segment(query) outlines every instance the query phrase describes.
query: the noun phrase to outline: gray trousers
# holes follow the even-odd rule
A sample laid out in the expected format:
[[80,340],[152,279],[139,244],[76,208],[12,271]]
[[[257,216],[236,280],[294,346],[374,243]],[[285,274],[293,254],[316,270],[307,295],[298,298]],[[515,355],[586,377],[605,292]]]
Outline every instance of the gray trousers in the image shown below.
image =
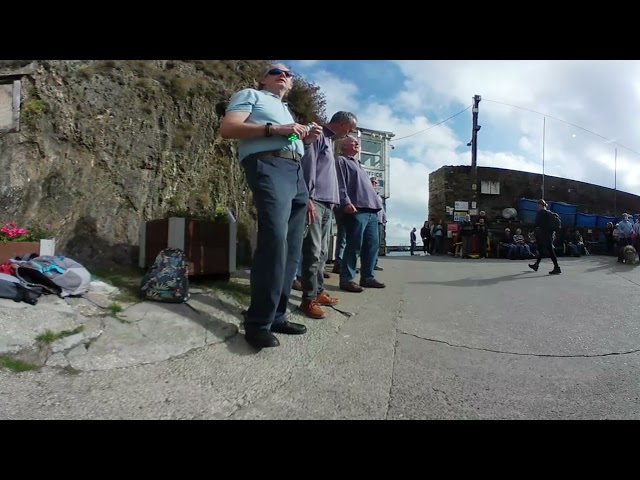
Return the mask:
[[314,300],[320,293],[324,291],[324,271],[328,253],[328,248],[332,217],[332,210],[325,204],[314,201],[315,211],[315,222],[309,225],[307,236],[303,239],[302,252],[302,272],[301,281],[303,292],[303,300]]

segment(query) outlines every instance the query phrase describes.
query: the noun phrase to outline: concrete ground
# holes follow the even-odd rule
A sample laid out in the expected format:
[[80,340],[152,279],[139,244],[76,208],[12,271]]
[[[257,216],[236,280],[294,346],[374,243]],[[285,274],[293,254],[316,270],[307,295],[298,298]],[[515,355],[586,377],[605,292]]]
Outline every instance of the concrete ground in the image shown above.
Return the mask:
[[[231,297],[205,290],[195,293],[188,305],[137,304],[116,315],[105,316],[103,310],[49,298],[34,306],[0,304],[0,355],[20,355],[43,366],[37,370],[18,373],[0,368],[0,419],[497,419],[640,418],[638,369],[640,346],[640,316],[633,300],[640,292],[640,267],[621,265],[610,257],[561,258],[562,276],[548,276],[551,266],[546,259],[537,273],[528,269],[525,261],[455,259],[448,257],[401,256],[381,258],[378,276],[389,287],[356,294],[338,291],[336,274],[327,281],[327,288],[342,301],[324,320],[311,320],[293,311],[291,320],[307,324],[310,332],[302,336],[279,336],[282,346],[256,352],[243,341],[239,303]],[[46,330],[68,333],[47,343],[34,340]],[[299,304],[299,292],[293,292],[292,304]]]

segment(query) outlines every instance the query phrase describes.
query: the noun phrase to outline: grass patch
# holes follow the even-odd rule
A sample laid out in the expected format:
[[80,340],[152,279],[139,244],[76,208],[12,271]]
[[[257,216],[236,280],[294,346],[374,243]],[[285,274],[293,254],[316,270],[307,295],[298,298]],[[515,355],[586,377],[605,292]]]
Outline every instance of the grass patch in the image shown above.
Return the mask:
[[36,123],[42,116],[47,110],[47,104],[42,100],[37,99],[27,102],[23,105],[21,114],[23,122],[31,127],[33,127]]
[[108,308],[112,315],[117,316],[117,314],[123,311],[123,307],[119,304],[115,302],[114,302],[110,304]]
[[22,372],[35,370],[38,368],[36,365],[25,362],[20,360],[5,356],[0,356],[0,368],[4,368],[13,372],[18,373]]
[[138,269],[122,267],[116,267],[108,269],[94,269],[93,274],[94,278],[109,284],[118,288],[119,292],[113,297],[114,301],[126,303],[134,303],[140,301],[139,288],[140,290],[140,283],[144,274]]
[[36,340],[40,342],[50,344],[59,339],[77,334],[84,330],[84,326],[81,325],[72,330],[65,330],[58,332],[52,332],[51,330],[47,330],[43,333],[37,336]]
[[231,280],[230,281],[212,280],[201,280],[203,281],[194,280],[191,286],[198,288],[212,288],[226,293],[236,300],[242,305],[248,307],[250,303],[251,296],[250,285],[238,283]]

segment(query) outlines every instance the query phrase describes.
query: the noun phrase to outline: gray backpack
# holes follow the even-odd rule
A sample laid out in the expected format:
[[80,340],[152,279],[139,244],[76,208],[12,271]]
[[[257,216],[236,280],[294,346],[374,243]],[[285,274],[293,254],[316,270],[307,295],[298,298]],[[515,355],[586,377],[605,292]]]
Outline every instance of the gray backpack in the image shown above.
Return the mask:
[[42,287],[34,287],[23,284],[19,279],[12,275],[0,273],[0,298],[10,299],[16,302],[20,302],[23,301],[32,305],[36,304],[38,299],[42,293]]
[[83,293],[87,292],[91,281],[91,276],[87,269],[79,263],[69,258],[59,255],[57,256],[39,256],[26,261],[16,262],[15,273],[16,277],[26,284],[32,286],[40,286],[48,292],[62,297],[83,295]]

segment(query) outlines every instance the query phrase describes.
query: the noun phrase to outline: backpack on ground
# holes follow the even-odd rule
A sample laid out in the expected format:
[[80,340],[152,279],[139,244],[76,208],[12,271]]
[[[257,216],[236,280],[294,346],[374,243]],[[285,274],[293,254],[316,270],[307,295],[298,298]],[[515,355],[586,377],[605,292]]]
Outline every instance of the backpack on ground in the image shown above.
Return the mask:
[[561,219],[559,215],[555,212],[553,212],[549,210],[544,210],[548,213],[546,213],[547,217],[548,229],[551,231],[559,231],[561,228]]
[[37,286],[30,286],[26,285],[15,276],[3,273],[0,273],[0,298],[10,299],[16,302],[20,302],[23,301],[28,304],[35,305],[38,299],[43,293],[42,288]]
[[38,256],[29,260],[15,262],[15,276],[28,286],[41,286],[46,292],[62,297],[81,295],[88,291],[91,280],[91,275],[87,269],[76,261],[61,255],[55,256]]
[[140,287],[140,292],[143,299],[154,301],[169,303],[184,303],[188,301],[190,297],[189,291],[188,268],[188,263],[186,255],[182,250],[174,248],[166,248],[157,255],[152,266],[142,279]]

